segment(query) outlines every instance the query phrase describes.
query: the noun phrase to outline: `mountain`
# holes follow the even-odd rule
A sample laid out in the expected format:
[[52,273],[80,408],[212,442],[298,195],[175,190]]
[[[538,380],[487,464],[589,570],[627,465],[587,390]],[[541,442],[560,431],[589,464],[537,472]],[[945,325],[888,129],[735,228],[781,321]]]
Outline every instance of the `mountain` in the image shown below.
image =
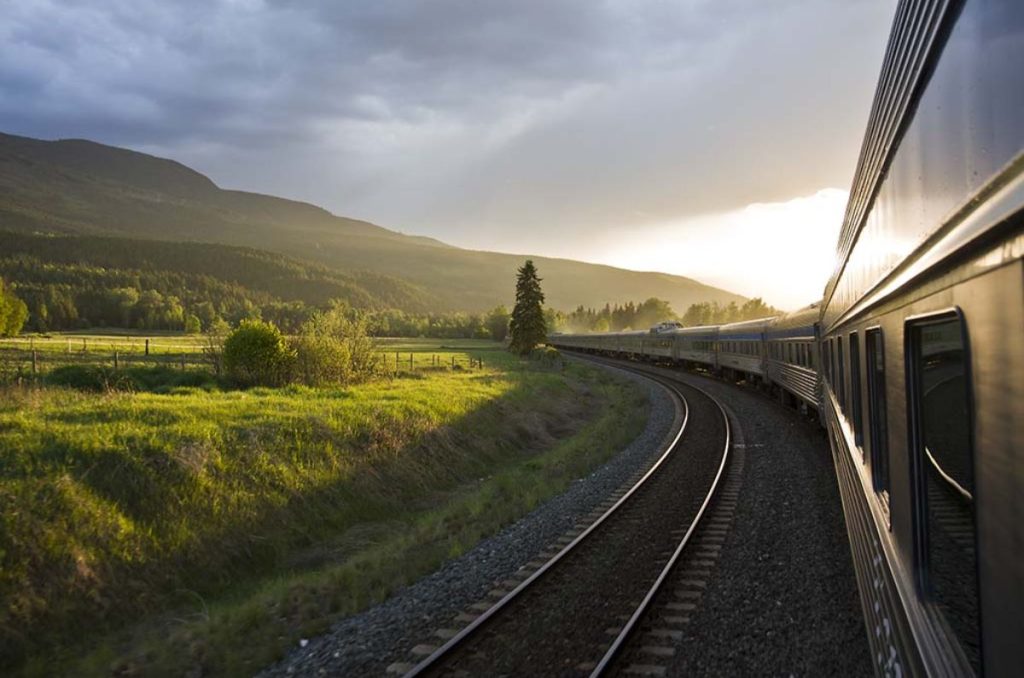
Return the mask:
[[[479,311],[512,301],[515,270],[527,256],[463,250],[429,238],[401,234],[364,221],[339,217],[310,204],[265,195],[222,189],[205,176],[177,162],[85,140],[44,141],[0,133],[0,230],[11,232],[117,236],[168,241],[195,241],[257,248],[315,262],[342,272],[365,271],[405,280],[431,298],[435,309]],[[565,309],[657,297],[668,301],[680,312],[696,302],[742,303],[744,297],[679,276],[629,271],[608,266],[535,256],[549,306]]]
[[[357,308],[380,310],[392,308],[413,312],[427,312],[436,304],[425,291],[401,279],[363,271],[345,274],[324,266],[257,249],[208,243],[156,241],[103,236],[43,235],[0,231],[0,275],[23,285],[57,284],[102,287],[106,279],[134,281],[154,274],[175,280],[177,289],[159,291],[178,294],[190,282],[195,286],[225,283],[262,299],[285,302],[297,301],[323,308],[333,299],[344,299]],[[131,285],[145,290],[160,285]],[[125,283],[111,282],[108,286],[120,286]]]

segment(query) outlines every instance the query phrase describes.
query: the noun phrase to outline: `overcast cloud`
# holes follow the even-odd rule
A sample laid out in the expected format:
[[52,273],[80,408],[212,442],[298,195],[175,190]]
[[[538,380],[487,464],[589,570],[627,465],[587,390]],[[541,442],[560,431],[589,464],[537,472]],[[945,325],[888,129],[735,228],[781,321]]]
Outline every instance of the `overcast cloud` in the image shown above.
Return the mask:
[[83,137],[172,157],[207,173],[220,185],[308,200],[338,213],[472,247],[615,260],[616,239],[650,232],[653,226],[705,215],[733,213],[752,203],[783,202],[850,184],[895,3],[875,0],[456,0],[299,3],[278,1],[7,0],[0,15],[0,130],[44,138]]

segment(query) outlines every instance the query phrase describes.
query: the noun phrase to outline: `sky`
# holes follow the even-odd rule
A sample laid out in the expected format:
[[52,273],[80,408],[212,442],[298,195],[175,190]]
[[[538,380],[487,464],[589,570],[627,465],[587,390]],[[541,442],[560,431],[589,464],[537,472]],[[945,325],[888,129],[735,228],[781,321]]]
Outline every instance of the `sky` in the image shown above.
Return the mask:
[[42,138],[85,138],[173,158],[199,170],[223,186],[309,201],[340,214],[468,248],[549,255],[685,275],[791,309],[818,298],[826,281],[895,7],[895,0],[378,0],[363,2],[290,2],[278,0],[0,0],[0,131]]

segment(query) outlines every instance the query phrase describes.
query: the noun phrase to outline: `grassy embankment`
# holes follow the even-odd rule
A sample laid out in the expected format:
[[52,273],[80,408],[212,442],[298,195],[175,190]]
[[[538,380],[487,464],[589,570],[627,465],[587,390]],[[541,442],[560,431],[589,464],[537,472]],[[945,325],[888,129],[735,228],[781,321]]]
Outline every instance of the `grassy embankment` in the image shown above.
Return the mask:
[[[247,675],[277,658],[300,639],[326,630],[331,620],[363,608],[463,551],[557,492],[622,447],[642,429],[647,407],[634,387],[585,366],[570,365],[563,371],[517,360],[488,342],[412,342],[386,345],[388,352],[418,352],[417,371],[351,388],[223,390],[216,386],[97,393],[52,386],[5,387],[0,396],[0,649],[9,669],[30,675],[133,673],[177,676],[197,667],[205,674]],[[465,366],[468,353],[484,357],[484,369],[450,369],[452,354]],[[426,367],[436,353],[445,367]]]

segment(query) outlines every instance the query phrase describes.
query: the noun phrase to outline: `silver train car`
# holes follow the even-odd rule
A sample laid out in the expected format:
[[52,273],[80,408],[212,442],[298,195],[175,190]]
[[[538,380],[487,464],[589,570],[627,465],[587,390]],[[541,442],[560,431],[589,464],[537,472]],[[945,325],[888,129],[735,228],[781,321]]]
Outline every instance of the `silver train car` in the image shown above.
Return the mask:
[[555,346],[657,361],[705,371],[771,391],[785,401],[818,413],[832,450],[875,669],[880,676],[1011,676],[1024,671],[1024,644],[1018,621],[1024,606],[1024,169],[1024,3],[1017,0],[900,0],[837,249],[836,265],[820,303],[778,318],[712,327],[687,328],[660,333],[658,346],[640,340],[628,345],[609,335],[555,335],[549,341]]
[[821,312],[823,417],[831,440],[868,627],[879,671],[890,674],[1011,675],[1024,670],[1024,637],[1018,625],[1024,602],[1024,428],[1024,265],[1024,4],[1016,0],[970,0],[966,2],[900,2],[839,241],[835,271],[826,287]]

